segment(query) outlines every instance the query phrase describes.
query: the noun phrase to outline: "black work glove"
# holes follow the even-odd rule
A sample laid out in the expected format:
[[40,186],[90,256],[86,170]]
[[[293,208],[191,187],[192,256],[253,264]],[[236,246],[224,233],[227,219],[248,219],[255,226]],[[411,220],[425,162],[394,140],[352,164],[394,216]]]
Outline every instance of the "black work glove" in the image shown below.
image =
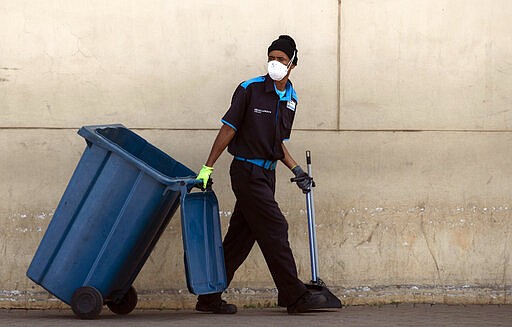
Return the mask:
[[299,165],[296,165],[292,170],[293,174],[294,172],[295,178],[290,179],[292,182],[296,182],[298,187],[306,194],[310,191],[312,184],[312,178],[305,172],[302,169]]

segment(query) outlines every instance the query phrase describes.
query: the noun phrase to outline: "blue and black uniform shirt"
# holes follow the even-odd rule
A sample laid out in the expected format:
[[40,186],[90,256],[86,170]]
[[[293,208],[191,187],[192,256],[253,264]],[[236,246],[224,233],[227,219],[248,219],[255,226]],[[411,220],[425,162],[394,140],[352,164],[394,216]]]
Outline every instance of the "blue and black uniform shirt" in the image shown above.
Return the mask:
[[285,157],[281,145],[282,141],[289,139],[295,114],[298,98],[291,82],[287,82],[285,95],[281,97],[277,94],[274,81],[267,75],[254,78],[240,84],[234,92],[230,107],[222,119],[223,123],[233,128],[236,132],[234,137],[228,146],[228,150],[232,155],[249,159],[279,160]]

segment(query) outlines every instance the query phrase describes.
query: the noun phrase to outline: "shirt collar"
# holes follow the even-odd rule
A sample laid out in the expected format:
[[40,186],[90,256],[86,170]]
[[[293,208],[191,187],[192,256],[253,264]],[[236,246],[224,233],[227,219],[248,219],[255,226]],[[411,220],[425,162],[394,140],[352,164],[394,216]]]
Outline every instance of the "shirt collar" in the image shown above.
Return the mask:
[[[285,101],[289,101],[293,98],[296,102],[298,102],[298,98],[294,89],[291,81],[289,80],[288,79],[286,86],[286,92],[285,96],[280,100]],[[275,93],[274,79],[273,81],[268,74],[265,77],[265,92],[270,93]]]

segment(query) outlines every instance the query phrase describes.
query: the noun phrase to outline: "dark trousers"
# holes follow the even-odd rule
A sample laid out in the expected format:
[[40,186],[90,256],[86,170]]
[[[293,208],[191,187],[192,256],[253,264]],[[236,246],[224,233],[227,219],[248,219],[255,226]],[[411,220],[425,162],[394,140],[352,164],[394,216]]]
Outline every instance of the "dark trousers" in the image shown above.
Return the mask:
[[[264,257],[278,291],[278,304],[283,307],[295,303],[297,299],[307,291],[303,283],[298,279],[296,265],[288,240],[288,224],[274,198],[275,192],[275,171],[262,168],[247,162],[232,160],[230,171],[232,188],[237,200],[223,244],[228,286],[233,278],[235,272],[248,256],[255,242],[257,242]],[[215,303],[221,300],[221,293],[202,295],[198,297],[198,302]]]

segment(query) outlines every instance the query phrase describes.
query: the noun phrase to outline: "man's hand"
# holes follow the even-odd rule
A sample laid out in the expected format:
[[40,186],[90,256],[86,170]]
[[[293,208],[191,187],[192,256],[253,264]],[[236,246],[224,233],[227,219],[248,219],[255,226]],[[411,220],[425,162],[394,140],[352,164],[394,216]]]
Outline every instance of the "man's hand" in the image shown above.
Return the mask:
[[203,189],[206,189],[209,180],[212,173],[214,169],[213,167],[209,167],[205,165],[203,165],[202,168],[196,178],[196,180],[202,180],[203,182]]
[[312,178],[305,172],[302,169],[299,165],[298,165],[291,169],[295,176],[292,180],[297,183],[298,187],[304,192],[302,193],[307,193],[310,191],[312,184]]

